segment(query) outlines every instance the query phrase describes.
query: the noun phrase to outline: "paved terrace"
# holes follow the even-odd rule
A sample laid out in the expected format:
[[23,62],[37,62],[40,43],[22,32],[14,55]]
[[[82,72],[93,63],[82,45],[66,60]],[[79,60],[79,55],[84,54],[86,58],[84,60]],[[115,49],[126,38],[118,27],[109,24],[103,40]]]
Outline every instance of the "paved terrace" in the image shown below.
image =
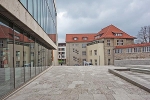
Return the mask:
[[112,66],[99,66],[101,67],[95,66],[59,66],[55,67],[52,67],[48,69],[45,73],[16,93],[6,100],[150,100],[150,93],[147,92],[135,86],[116,76],[108,72],[108,68],[116,68]]

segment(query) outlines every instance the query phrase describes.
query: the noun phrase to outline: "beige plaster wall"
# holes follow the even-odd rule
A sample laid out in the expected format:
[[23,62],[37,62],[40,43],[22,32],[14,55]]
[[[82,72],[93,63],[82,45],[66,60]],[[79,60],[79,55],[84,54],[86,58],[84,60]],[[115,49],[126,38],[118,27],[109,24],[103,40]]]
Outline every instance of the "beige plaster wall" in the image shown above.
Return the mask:
[[[97,65],[103,66],[104,64],[105,66],[104,61],[104,43],[99,43],[95,44],[87,46],[87,60],[89,63],[92,58],[92,64],[95,65],[95,59],[97,59]],[[97,55],[94,54],[94,50],[97,50]],[[90,53],[91,49],[92,51],[92,56]]]

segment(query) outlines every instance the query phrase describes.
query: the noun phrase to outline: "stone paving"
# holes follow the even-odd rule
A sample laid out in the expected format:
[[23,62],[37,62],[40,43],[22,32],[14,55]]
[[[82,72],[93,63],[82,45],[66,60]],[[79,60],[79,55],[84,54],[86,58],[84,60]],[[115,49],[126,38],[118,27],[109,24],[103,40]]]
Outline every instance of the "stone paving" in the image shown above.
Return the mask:
[[129,75],[130,75],[130,76],[135,78],[140,81],[144,82],[148,84],[150,84],[150,74],[141,73],[130,71],[123,71],[121,72]]
[[147,92],[139,88],[112,74],[108,72],[108,68],[114,68],[112,69],[116,68],[112,66],[56,66],[58,67],[53,66],[52,68],[49,68],[49,70],[41,76],[19,91],[9,98],[6,100],[150,100],[150,93]]

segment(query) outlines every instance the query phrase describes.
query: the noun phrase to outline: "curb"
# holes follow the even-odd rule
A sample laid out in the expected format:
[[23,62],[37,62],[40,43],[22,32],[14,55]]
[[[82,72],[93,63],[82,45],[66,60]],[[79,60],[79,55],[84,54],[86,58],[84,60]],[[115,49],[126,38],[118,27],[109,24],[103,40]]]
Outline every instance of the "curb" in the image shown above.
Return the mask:
[[[120,69],[108,69],[109,73],[111,73],[127,81],[128,82],[129,82],[134,85],[150,93],[150,85],[144,83],[126,74],[122,73],[121,73],[118,71],[116,71]],[[127,71],[129,69],[124,69],[124,71]],[[123,71],[123,70],[122,69],[122,71]]]

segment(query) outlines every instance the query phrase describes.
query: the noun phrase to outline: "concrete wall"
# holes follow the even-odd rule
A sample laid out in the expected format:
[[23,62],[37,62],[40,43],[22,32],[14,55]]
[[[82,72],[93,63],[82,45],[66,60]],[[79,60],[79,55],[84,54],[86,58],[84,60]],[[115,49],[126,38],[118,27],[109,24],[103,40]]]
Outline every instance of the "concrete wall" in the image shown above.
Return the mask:
[[57,66],[58,64],[58,51],[57,50],[53,50],[53,59],[52,64],[53,66]]
[[122,66],[135,65],[150,65],[150,59],[127,59],[123,60],[115,60],[114,63],[115,66]]

